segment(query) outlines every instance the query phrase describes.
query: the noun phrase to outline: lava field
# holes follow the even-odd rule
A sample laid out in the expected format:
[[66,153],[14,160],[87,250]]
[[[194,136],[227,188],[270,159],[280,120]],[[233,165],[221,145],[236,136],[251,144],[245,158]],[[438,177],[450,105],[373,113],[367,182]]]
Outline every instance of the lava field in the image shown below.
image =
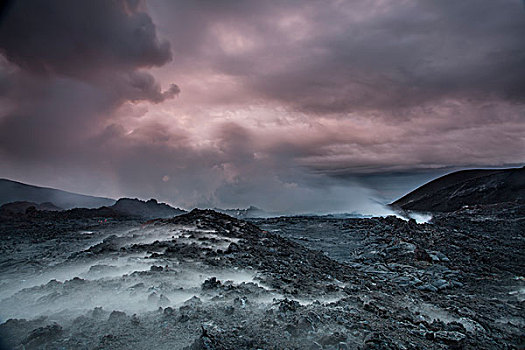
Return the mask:
[[244,221],[209,210],[197,210],[172,218],[143,222],[139,220],[38,212],[1,219],[0,268],[0,334],[5,349],[449,349],[522,349],[525,345],[525,245],[523,208],[484,206],[434,216],[430,222],[421,224],[395,217],[358,219],[344,219],[325,217],[282,217]]

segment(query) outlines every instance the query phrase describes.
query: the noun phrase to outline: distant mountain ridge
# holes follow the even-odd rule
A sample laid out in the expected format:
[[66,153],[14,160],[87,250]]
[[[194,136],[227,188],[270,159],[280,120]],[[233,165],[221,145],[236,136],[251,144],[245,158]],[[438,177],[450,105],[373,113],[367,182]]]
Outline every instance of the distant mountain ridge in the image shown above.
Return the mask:
[[81,208],[96,208],[104,206],[110,206],[117,202],[113,199],[79,194],[56,189],[25,184],[20,182],[4,179],[0,179],[0,205],[8,203],[24,201],[28,202],[41,203],[50,202],[59,207],[64,209]]
[[172,217],[185,213],[187,212],[181,209],[172,207],[164,203],[159,203],[154,198],[147,201],[134,198],[122,198],[116,201],[108,198],[90,196],[73,193],[55,189],[35,186],[5,179],[0,179],[0,210],[4,213],[23,214],[33,206],[33,210],[44,211],[60,211],[74,209],[74,213],[85,213],[86,215],[108,217],[133,217],[147,219]]
[[154,198],[147,201],[143,201],[138,199],[125,198],[121,198],[113,205],[108,208],[110,208],[119,214],[129,216],[133,216],[152,219],[155,218],[167,218],[180,215],[186,213],[186,211],[178,208],[171,207],[170,205],[163,203],[159,203]]
[[525,204],[525,167],[520,168],[502,169],[480,169],[459,171],[442,176],[420,187],[392,203],[392,207],[411,211],[446,212],[458,210],[465,206],[494,204],[510,202]]

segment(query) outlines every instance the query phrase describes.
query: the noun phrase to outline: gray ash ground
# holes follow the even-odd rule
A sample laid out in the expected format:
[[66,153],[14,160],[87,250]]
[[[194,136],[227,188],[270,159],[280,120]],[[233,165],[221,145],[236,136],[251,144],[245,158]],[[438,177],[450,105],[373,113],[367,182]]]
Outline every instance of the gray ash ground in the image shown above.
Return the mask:
[[0,269],[0,335],[7,349],[448,349],[522,349],[525,345],[525,236],[524,208],[512,206],[490,206],[464,209],[453,213],[436,215],[431,223],[421,224],[392,217],[365,219],[337,219],[322,217],[305,217],[258,219],[247,222],[214,212],[197,210],[174,218],[141,222],[131,219],[76,214],[39,212],[1,218]]

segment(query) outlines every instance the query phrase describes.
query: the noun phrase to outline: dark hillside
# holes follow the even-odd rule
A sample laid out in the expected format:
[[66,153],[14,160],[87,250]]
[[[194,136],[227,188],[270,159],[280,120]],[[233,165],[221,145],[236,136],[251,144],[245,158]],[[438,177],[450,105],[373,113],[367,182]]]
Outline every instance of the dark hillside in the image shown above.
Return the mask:
[[494,204],[509,202],[525,203],[525,168],[513,168],[511,169],[483,170],[467,170],[455,172],[438,178],[418,188],[391,204],[393,206],[404,210],[438,212],[445,212],[458,210],[464,206]]

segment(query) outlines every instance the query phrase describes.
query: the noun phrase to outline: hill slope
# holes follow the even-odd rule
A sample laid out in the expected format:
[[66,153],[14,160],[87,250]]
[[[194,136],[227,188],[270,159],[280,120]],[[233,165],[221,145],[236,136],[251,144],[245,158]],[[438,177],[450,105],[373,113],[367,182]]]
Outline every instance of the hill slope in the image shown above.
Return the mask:
[[420,187],[394,202],[391,206],[406,210],[444,212],[457,210],[466,205],[491,204],[510,202],[525,203],[525,167],[521,168],[503,169],[482,169],[458,171],[438,178]]
[[21,213],[25,213],[29,208],[34,207],[35,210],[46,211],[60,211],[63,209],[56,206],[50,202],[45,202],[40,204],[32,202],[22,201],[16,201],[18,202],[13,202],[1,205],[0,208],[0,212]]
[[19,201],[25,201],[39,203],[50,202],[61,208],[68,209],[77,207],[90,208],[97,208],[103,206],[110,206],[114,204],[115,200],[107,198],[84,195],[69,192],[51,188],[41,187],[26,184],[6,179],[0,179],[0,205],[7,203]]

